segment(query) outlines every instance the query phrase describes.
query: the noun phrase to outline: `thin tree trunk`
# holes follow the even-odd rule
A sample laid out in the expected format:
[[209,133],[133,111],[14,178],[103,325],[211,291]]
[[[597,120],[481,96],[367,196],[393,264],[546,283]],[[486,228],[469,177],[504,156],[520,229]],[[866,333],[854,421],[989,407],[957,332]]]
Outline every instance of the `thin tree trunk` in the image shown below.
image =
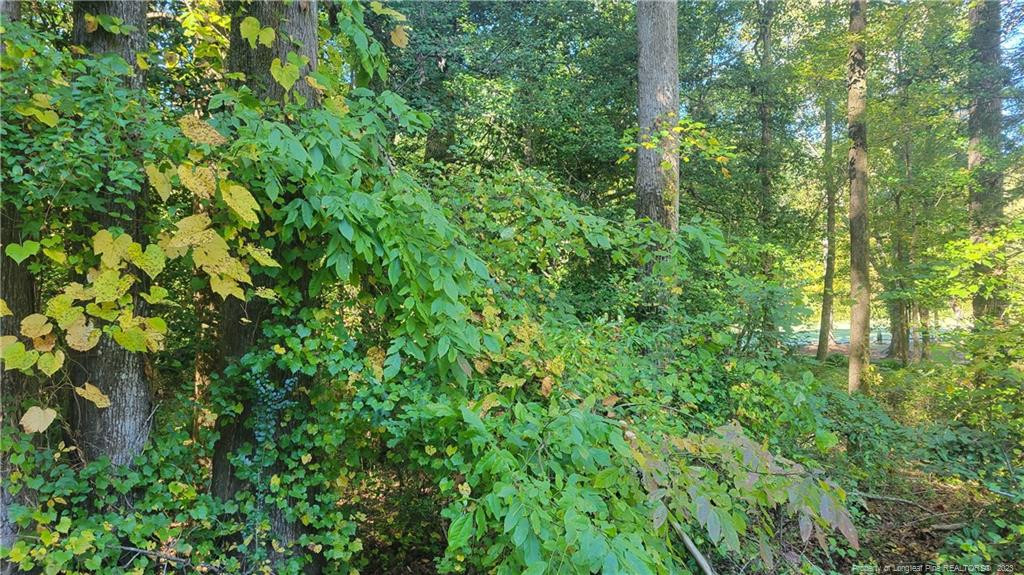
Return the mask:
[[[142,450],[148,440],[151,410],[150,392],[144,372],[142,354],[126,350],[105,334],[93,350],[75,355],[71,376],[74,385],[81,386],[88,382],[96,386],[110,398],[110,406],[101,410],[88,401],[76,400],[76,425],[80,446],[87,459],[109,458],[112,463],[119,465],[129,464]],[[132,66],[136,73],[125,79],[127,87],[138,92],[141,99],[144,80],[141,70],[137,67],[135,55],[147,47],[146,2],[129,0],[77,1],[73,4],[73,42],[95,54],[116,53]],[[85,17],[86,13],[95,15],[104,14],[119,18],[135,28],[131,33],[113,34],[100,27],[91,32],[87,31]],[[127,230],[137,242],[145,242],[142,233],[143,193],[131,198],[136,207]],[[124,210],[111,199],[108,203],[108,213],[97,218],[101,225],[114,225],[116,219],[112,215]],[[139,296],[139,285],[132,288],[134,314],[143,316],[146,304]]]
[[[772,25],[775,7],[774,0],[762,0],[759,4],[760,12],[757,48],[759,52],[759,78],[755,86],[758,97],[758,114],[760,125],[760,145],[758,153],[759,202],[757,218],[761,233],[761,241],[765,242],[760,255],[761,274],[765,282],[771,282],[774,278],[774,259],[771,253],[769,239],[772,229],[774,201],[772,193],[772,178],[771,151],[773,135],[772,128],[772,113],[770,72],[772,65]],[[770,346],[776,343],[775,333],[776,329],[773,319],[773,309],[775,302],[765,297],[761,310],[761,334],[760,339],[763,345]]]
[[921,360],[926,360],[930,359],[931,352],[930,348],[932,340],[930,322],[930,314],[929,309],[923,306],[919,308],[921,343],[921,347],[920,356]]
[[653,134],[663,129],[672,135],[660,139],[655,147],[650,149],[640,146],[637,155],[636,191],[636,214],[638,218],[647,218],[674,232],[678,230],[679,214],[679,152],[678,140],[670,129],[678,121],[679,105],[678,34],[678,8],[676,0],[639,0],[637,8],[638,50],[638,116],[640,142],[650,141]]
[[[1003,79],[1000,48],[1001,17],[999,0],[974,0],[969,10],[971,63],[970,78],[972,97],[969,113],[968,169],[971,176],[969,206],[972,240],[978,242],[1002,223],[1004,206],[1003,189],[1003,176],[997,162],[1000,154],[1002,123],[1001,115],[1002,101],[1000,95]],[[1007,306],[1004,296],[982,289],[974,296],[972,304],[975,322],[990,321],[1000,317]],[[1000,275],[1000,271],[979,263],[974,270],[981,275],[992,277]]]
[[867,0],[849,0],[850,12],[849,30],[851,38],[848,58],[848,126],[851,145],[848,157],[848,173],[850,193],[849,216],[851,263],[851,296],[852,300],[848,382],[848,389],[851,394],[865,390],[865,373],[870,361],[870,302],[869,257],[868,246],[869,238],[867,194],[867,128],[865,119],[867,88],[866,59],[864,41]]
[[828,353],[833,312],[836,241],[836,183],[832,173],[833,143],[832,131],[833,127],[833,104],[831,99],[827,99],[824,108],[824,149],[823,162],[824,166],[823,177],[826,190],[826,241],[824,283],[818,343],[816,356],[819,361],[826,360]]

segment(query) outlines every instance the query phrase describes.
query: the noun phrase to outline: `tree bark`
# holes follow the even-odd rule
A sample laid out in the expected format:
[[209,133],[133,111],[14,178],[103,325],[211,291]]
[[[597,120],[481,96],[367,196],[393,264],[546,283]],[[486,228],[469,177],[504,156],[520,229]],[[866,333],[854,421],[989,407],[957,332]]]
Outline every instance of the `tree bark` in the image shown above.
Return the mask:
[[[76,424],[79,444],[87,459],[109,458],[116,465],[129,464],[142,450],[148,440],[151,411],[150,391],[144,371],[142,354],[126,350],[107,335],[103,335],[97,345],[88,352],[75,354],[71,377],[74,386],[82,386],[87,382],[94,385],[110,398],[110,406],[101,410],[88,401],[75,400]],[[93,1],[77,0],[73,6],[73,42],[95,54],[118,53],[136,72],[124,80],[128,88],[139,92],[139,97],[143,98],[144,77],[137,65],[135,55],[147,47],[146,3],[130,0],[113,0]],[[112,34],[100,27],[89,33],[86,27],[86,14],[113,16],[134,27],[131,33]],[[131,198],[136,207],[131,224],[126,231],[138,242],[145,243],[142,233],[143,193]],[[146,309],[137,285],[132,290],[133,308],[137,316]],[[101,225],[114,225],[115,219],[104,213],[97,218]],[[111,198],[108,204],[109,214],[124,210]]]
[[[968,170],[971,176],[969,207],[972,241],[979,242],[1002,223],[1004,215],[1003,176],[997,162],[1000,154],[1002,125],[1000,92],[1003,81],[1000,47],[1001,17],[999,0],[973,0],[969,11],[971,66],[969,75],[972,100],[969,111]],[[975,323],[995,320],[1001,316],[1008,302],[1001,295],[982,289],[974,296],[972,304]],[[979,275],[991,277],[1000,276],[1002,271],[979,263],[974,269]]]
[[833,104],[831,99],[827,99],[824,106],[824,132],[823,177],[826,195],[826,240],[824,281],[818,343],[816,356],[819,361],[823,361],[827,358],[829,346],[833,312],[836,241],[836,183],[832,173],[833,150]]
[[[270,75],[271,64],[276,57],[286,63],[288,53],[293,52],[309,60],[299,71],[302,77],[316,70],[318,49],[318,6],[315,0],[290,2],[259,1],[249,2],[228,2],[225,7],[232,19],[228,58],[229,71],[244,73],[248,86],[260,97],[273,101],[280,101],[287,97],[283,88]],[[215,446],[212,466],[211,493],[223,500],[230,500],[241,490],[247,487],[238,477],[231,460],[239,448],[256,443],[253,431],[248,423],[257,408],[248,393],[242,393],[242,414],[230,420],[218,419],[219,438]],[[269,316],[270,308],[261,301],[240,302],[230,298],[223,304],[220,325],[221,352],[225,362],[237,360],[251,349],[262,332],[261,323]],[[278,505],[272,503],[267,510],[271,539],[279,543],[267,549],[274,564],[305,552],[296,544],[304,529],[298,522],[290,520]],[[277,33],[276,41],[269,48],[259,44],[253,49],[241,35],[240,26],[242,19],[250,16],[257,19],[262,27],[273,27]],[[304,99],[306,107],[319,105],[319,95],[304,81],[295,82],[293,90]],[[318,557],[314,557],[305,567],[304,573],[319,573],[323,567]],[[282,376],[276,372],[272,377]]]
[[[755,87],[758,97],[758,114],[760,126],[760,143],[757,168],[759,183],[759,200],[757,218],[761,233],[761,240],[764,244],[760,256],[761,272],[764,282],[772,282],[774,278],[774,259],[771,252],[769,239],[773,225],[774,201],[772,191],[772,112],[770,71],[772,66],[772,28],[775,6],[774,0],[762,0],[759,4],[758,40],[756,46],[759,51],[759,77]],[[768,346],[776,344],[776,329],[773,319],[773,310],[775,302],[766,297],[761,308],[761,342]]]
[[[636,189],[636,215],[661,225],[673,232],[678,231],[679,213],[679,149],[677,136],[670,129],[678,122],[679,104],[678,33],[678,9],[676,0],[639,0],[637,8],[638,50],[638,118],[640,142],[650,142],[654,136],[658,141],[651,150],[639,145],[637,156]],[[669,135],[657,139],[657,132],[665,129]]]
[[851,286],[851,328],[849,357],[848,390],[851,394],[865,390],[865,373],[870,361],[870,316],[869,239],[867,183],[867,129],[865,116],[867,91],[866,57],[864,44],[866,25],[867,0],[850,0],[850,18],[849,22],[850,44],[847,75],[848,101],[848,127],[851,144],[848,156],[848,174],[850,193],[849,210]]

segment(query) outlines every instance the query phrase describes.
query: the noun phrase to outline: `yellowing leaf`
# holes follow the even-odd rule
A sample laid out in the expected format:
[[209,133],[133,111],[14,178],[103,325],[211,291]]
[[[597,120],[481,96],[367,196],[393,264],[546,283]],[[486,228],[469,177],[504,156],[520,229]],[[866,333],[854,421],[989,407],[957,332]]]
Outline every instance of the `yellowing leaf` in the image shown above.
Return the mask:
[[93,403],[96,407],[101,409],[109,407],[111,404],[109,397],[102,392],[99,388],[87,382],[83,387],[75,387],[74,390],[76,394]]
[[9,307],[5,301],[0,297],[0,317],[4,317],[8,316],[13,315]]
[[177,66],[179,62],[179,56],[176,52],[166,51],[164,54],[164,60],[168,68],[173,68]]
[[41,408],[37,406],[31,406],[25,413],[19,422],[26,433],[39,433],[45,431],[52,423],[56,417],[57,413],[53,408]]
[[63,351],[58,350],[54,352],[48,352],[41,355],[37,362],[37,366],[46,376],[51,376],[59,370],[63,366],[65,358]]
[[184,135],[194,142],[200,144],[204,144],[212,146],[220,146],[227,142],[226,138],[216,131],[212,126],[194,116],[188,115],[181,118],[178,123]]
[[300,69],[293,63],[282,64],[280,58],[275,58],[272,62],[270,72],[275,81],[283,87],[286,93],[291,89],[300,76]]
[[147,351],[147,339],[145,331],[139,327],[134,326],[126,329],[116,328],[112,331],[113,340],[128,351],[139,352],[143,352]]
[[264,27],[259,33],[258,38],[258,42],[268,48],[272,47],[273,43],[276,38],[276,34],[273,28],[269,27]]
[[155,244],[151,244],[146,247],[145,251],[138,255],[133,261],[136,265],[146,273],[151,279],[156,277],[165,267],[166,258],[162,249]]
[[170,247],[174,248],[181,247],[187,248],[196,245],[203,239],[204,234],[211,222],[210,218],[204,214],[200,213],[182,219],[175,224],[177,230],[168,242],[166,247]]
[[239,26],[240,35],[244,39],[248,41],[251,49],[256,49],[256,42],[261,29],[261,23],[255,17],[249,16],[242,20]]
[[98,342],[101,335],[101,331],[93,327],[82,317],[67,328],[65,340],[70,347],[77,351],[87,351],[93,348]]
[[260,206],[255,199],[247,189],[240,185],[232,183],[225,183],[221,188],[221,194],[224,201],[233,212],[241,219],[246,222],[256,224],[259,220],[258,211]]
[[67,256],[62,249],[52,248],[43,248],[43,253],[48,257],[55,262],[59,264],[63,264],[67,262]]
[[123,234],[114,239],[109,230],[103,228],[92,237],[94,254],[101,256],[101,261],[105,267],[113,269],[119,268],[123,259],[130,254],[133,249],[137,249],[141,250],[141,246],[132,241],[131,235]]
[[91,33],[95,32],[98,28],[98,20],[95,15],[87,13],[84,18],[85,22],[85,29],[87,33]]
[[245,247],[245,251],[249,254],[256,263],[265,267],[273,267],[278,268],[282,266],[274,259],[266,248],[251,245]]
[[139,69],[144,70],[148,70],[150,66],[147,60],[147,56],[138,52],[136,55],[136,64]]
[[93,283],[93,288],[95,295],[95,302],[99,303],[114,302],[126,293],[134,282],[134,278],[129,275],[122,276],[117,270],[107,270],[100,273]]
[[0,358],[3,362],[4,368],[10,370],[28,371],[36,362],[40,353],[34,350],[27,350],[22,342],[15,341],[10,343],[6,343],[0,350]]
[[213,197],[216,186],[216,172],[212,167],[202,166],[196,167],[189,164],[178,165],[177,172],[182,185],[192,192],[198,197],[202,199],[208,199]]
[[230,296],[233,296],[240,300],[245,301],[245,297],[244,293],[238,284],[234,280],[220,276],[215,274],[210,276],[211,291],[219,295],[225,300]]
[[407,29],[404,25],[398,25],[390,32],[390,39],[394,45],[400,48],[406,48],[409,40]]
[[29,315],[22,320],[20,325],[21,333],[25,336],[31,338],[41,337],[51,332],[53,327],[46,316],[37,313]]
[[145,169],[150,185],[154,188],[161,199],[166,202],[170,197],[172,190],[170,179],[167,173],[158,169],[154,164],[147,164]]

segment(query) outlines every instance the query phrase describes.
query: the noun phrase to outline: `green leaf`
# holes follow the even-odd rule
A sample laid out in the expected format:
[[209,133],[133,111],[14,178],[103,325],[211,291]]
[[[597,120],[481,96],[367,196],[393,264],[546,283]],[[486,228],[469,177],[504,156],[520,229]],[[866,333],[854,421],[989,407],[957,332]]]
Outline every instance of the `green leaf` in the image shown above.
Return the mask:
[[297,65],[290,62],[286,64],[282,65],[280,58],[275,58],[271,65],[271,75],[277,83],[281,85],[287,93],[292,88],[300,76],[300,71]]
[[248,41],[251,49],[256,49],[256,43],[261,31],[261,25],[258,19],[251,16],[244,18],[240,25],[240,33],[243,39]]
[[39,242],[31,241],[27,241],[21,244],[10,244],[5,247],[5,253],[19,264],[29,257],[38,253],[40,246]]
[[459,548],[466,546],[473,531],[473,518],[471,514],[464,514],[455,520],[449,528],[447,539],[450,547]]

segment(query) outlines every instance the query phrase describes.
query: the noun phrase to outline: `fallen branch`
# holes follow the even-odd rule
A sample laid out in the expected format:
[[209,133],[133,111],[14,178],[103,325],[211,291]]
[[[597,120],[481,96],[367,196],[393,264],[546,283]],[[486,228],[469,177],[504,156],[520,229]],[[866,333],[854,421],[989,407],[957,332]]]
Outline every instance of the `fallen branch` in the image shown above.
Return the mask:
[[955,531],[965,527],[968,523],[953,523],[949,524],[938,524],[930,526],[925,530],[936,531]]
[[670,521],[673,528],[682,539],[685,545],[698,564],[705,575],[716,575],[716,574],[710,563],[698,549],[679,524],[674,521]]

